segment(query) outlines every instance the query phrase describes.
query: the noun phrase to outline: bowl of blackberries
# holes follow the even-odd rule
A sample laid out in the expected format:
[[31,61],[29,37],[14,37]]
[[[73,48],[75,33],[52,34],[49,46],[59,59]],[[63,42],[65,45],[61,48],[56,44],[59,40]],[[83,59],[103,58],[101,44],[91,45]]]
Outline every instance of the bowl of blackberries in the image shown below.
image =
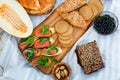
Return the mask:
[[94,23],[93,26],[96,31],[100,34],[104,35],[108,35],[116,31],[118,27],[119,23],[117,16],[116,16],[111,12],[107,11],[103,11],[100,15],[96,17],[93,23]]

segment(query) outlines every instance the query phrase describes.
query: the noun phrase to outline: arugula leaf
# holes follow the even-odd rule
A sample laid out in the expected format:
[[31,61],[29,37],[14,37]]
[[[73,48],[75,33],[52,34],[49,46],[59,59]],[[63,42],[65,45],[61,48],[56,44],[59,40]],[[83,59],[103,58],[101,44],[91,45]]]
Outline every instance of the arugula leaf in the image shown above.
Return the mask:
[[46,41],[50,39],[48,38],[41,38],[40,40],[40,44],[44,43]]
[[54,45],[49,46],[46,50],[48,52],[50,52],[50,50],[56,50],[58,53],[58,48]]
[[35,57],[34,54],[34,49],[33,48],[29,50],[31,50],[31,52],[28,52],[26,53],[27,59],[28,60]]
[[58,60],[54,58],[50,58],[52,62],[53,61],[54,63],[58,63]]
[[49,59],[55,63],[58,63],[58,60],[54,58],[50,58],[46,56],[43,57],[38,60],[39,67],[40,66],[50,66]]
[[49,60],[50,59],[46,56],[43,57],[38,60],[39,67],[40,66],[50,66]]
[[47,25],[43,24],[42,26],[41,33],[44,34],[48,32],[49,27]]
[[32,44],[34,41],[35,37],[34,36],[30,36],[30,37],[24,39],[21,44]]
[[34,58],[34,56],[32,52],[28,52],[26,53],[27,59],[28,60],[32,58]]
[[49,62],[44,65],[46,66],[50,66],[50,63]]

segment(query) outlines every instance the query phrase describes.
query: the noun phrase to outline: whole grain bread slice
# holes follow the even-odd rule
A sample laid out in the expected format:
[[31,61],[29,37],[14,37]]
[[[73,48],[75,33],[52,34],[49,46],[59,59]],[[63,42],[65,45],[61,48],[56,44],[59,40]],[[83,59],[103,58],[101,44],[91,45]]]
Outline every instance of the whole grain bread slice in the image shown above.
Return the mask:
[[88,74],[98,70],[104,67],[104,64],[99,50],[97,45],[96,41],[94,41],[83,45],[77,46],[76,50],[77,58],[78,56],[78,61],[81,66],[84,70],[85,73]]

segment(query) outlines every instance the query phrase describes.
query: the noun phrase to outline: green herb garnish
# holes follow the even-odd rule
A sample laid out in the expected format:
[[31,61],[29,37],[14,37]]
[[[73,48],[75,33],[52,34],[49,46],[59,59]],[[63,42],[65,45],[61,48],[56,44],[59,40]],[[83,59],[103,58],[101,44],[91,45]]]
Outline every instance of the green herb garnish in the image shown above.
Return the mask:
[[34,56],[32,52],[28,52],[26,53],[27,59],[28,60],[32,58],[34,58]]
[[44,43],[46,41],[50,39],[48,38],[41,38],[40,40],[40,44]]
[[27,52],[25,55],[27,56],[27,60],[28,60],[35,57],[34,54],[34,48],[30,48],[32,49],[28,49],[32,52]]
[[50,52],[50,50],[56,50],[58,53],[58,48],[54,45],[49,46],[46,50],[48,52]]
[[53,61],[54,63],[58,63],[58,60],[54,58],[50,58],[52,62]]
[[34,36],[30,36],[30,37],[24,39],[21,44],[32,44],[34,41],[35,37]]
[[38,64],[40,65],[37,66],[50,66],[49,60],[50,60],[55,63],[58,63],[58,60],[54,58],[50,58],[50,57],[45,56],[43,57],[38,60]]
[[41,32],[42,34],[46,34],[48,31],[49,30],[49,26],[48,26],[44,24],[42,26]]
[[49,60],[50,59],[46,56],[43,57],[38,60],[39,67],[40,66],[50,66]]

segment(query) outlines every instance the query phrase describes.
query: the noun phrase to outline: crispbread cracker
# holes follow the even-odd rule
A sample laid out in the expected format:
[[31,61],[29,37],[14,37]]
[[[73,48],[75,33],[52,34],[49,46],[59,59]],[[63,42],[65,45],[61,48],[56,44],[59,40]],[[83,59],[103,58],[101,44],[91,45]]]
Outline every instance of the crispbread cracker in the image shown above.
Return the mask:
[[71,47],[73,43],[73,40],[71,43],[67,44],[61,44],[62,47],[67,47],[65,48],[70,47]]
[[58,39],[60,43],[65,44],[70,44],[72,42],[73,38],[72,36],[71,38],[67,40],[63,40],[59,38]]
[[60,21],[56,23],[55,26],[55,30],[59,33],[61,34],[67,32],[69,25],[66,21]]
[[84,7],[80,8],[79,12],[85,20],[91,20],[91,19],[94,14],[92,9],[90,8],[92,7],[90,7],[86,5],[87,6],[82,6]]
[[72,37],[74,36],[72,34],[68,36],[63,36],[59,34],[58,37],[63,40],[67,40],[71,38]]
[[88,5],[90,3],[96,5],[99,9],[98,8],[100,14],[101,11],[103,11],[103,6],[100,0],[89,0]]
[[71,35],[73,32],[73,28],[70,24],[69,27],[68,31],[60,35],[67,37],[65,36],[67,36]]
[[99,9],[96,5],[89,3],[88,6],[91,7],[92,10],[94,14],[92,18],[94,18],[99,12],[99,10],[97,9]]

